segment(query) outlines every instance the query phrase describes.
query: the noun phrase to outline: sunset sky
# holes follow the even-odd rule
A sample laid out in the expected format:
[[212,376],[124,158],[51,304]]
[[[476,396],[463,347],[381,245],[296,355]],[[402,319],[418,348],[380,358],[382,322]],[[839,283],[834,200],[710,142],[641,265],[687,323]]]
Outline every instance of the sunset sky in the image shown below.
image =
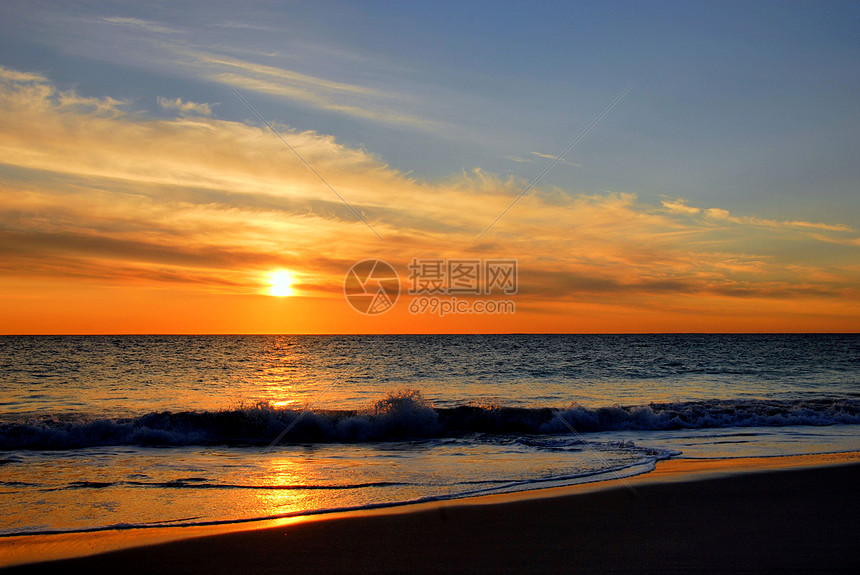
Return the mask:
[[[5,0],[0,5],[0,334],[82,333],[769,332],[860,330],[860,2],[259,2],[53,2]],[[517,260],[516,314],[411,314],[408,267],[413,258],[456,260]],[[355,312],[344,296],[344,279],[353,263],[378,257],[397,269],[403,292],[392,310],[372,317]],[[293,285],[272,288],[272,276],[280,271]],[[529,183],[552,166],[526,194]]]

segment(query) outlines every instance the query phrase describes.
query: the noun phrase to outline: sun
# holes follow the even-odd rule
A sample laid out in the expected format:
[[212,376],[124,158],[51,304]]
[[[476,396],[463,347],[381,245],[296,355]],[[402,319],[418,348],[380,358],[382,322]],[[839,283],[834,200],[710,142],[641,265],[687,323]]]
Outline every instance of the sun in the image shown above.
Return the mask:
[[270,286],[268,292],[271,296],[284,297],[294,295],[294,291],[292,285],[295,280],[294,274],[289,271],[281,269],[272,272],[267,275],[267,281]]

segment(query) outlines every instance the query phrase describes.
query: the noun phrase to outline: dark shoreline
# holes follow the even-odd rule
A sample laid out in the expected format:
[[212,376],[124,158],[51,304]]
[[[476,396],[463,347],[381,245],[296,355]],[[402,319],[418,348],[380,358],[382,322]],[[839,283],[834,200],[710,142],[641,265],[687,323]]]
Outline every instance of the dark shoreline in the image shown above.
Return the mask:
[[538,498],[439,503],[402,512],[356,515],[182,540],[39,564],[33,563],[0,570],[4,573],[35,573],[47,568],[62,572],[173,573],[392,573],[487,572],[532,573],[565,571],[577,573],[756,572],[858,572],[860,565],[860,462],[825,466],[793,468],[747,473],[740,470],[728,475],[701,479],[692,477],[634,480],[613,488]]

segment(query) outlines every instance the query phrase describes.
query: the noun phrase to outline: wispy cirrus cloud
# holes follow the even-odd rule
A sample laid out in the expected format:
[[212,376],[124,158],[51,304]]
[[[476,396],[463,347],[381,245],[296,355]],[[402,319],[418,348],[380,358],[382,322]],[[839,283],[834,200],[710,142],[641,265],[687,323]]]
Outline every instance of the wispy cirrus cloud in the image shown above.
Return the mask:
[[[284,98],[305,106],[366,120],[431,132],[443,133],[445,129],[451,130],[455,127],[408,112],[406,108],[414,108],[414,102],[405,102],[402,96],[389,89],[382,89],[324,78],[283,67],[263,63],[239,56],[249,52],[246,48],[215,47],[205,44],[198,44],[187,38],[177,41],[173,38],[183,33],[182,29],[138,18],[111,16],[98,19],[98,23],[124,28],[131,34],[136,34],[134,41],[148,45],[148,65],[158,65],[159,60],[164,66],[176,67],[201,79],[229,84],[239,89]],[[270,53],[265,59],[272,59]]]
[[413,128],[429,132],[441,132],[450,127],[440,122],[401,111],[385,102],[394,99],[395,95],[364,87],[334,82],[283,69],[257,65],[249,62],[226,61],[220,57],[205,57],[202,61],[206,62],[208,70],[205,74],[209,80],[225,83],[243,90],[287,98],[313,108],[392,125]]
[[30,72],[24,72],[1,67],[0,68],[0,78],[5,82],[26,83],[37,82],[42,83],[47,82],[48,79],[43,75]]
[[370,96],[384,96],[381,92],[365,87],[341,82],[337,82],[281,68],[197,50],[183,52],[192,59],[203,65],[224,69],[241,71],[243,77],[266,78],[272,84],[283,83],[310,92],[322,90],[328,93],[349,93]]
[[208,116],[212,113],[210,104],[206,103],[199,103],[188,101],[184,101],[180,98],[170,99],[163,97],[158,97],[157,101],[160,106],[167,110],[175,110],[182,114],[192,114]]
[[114,16],[102,17],[100,21],[108,24],[120,26],[150,33],[163,34],[177,34],[182,32],[179,29],[167,26],[163,24],[138,18]]
[[[275,25],[259,21],[239,22],[229,19],[185,25],[183,20],[166,16],[164,21],[124,15],[107,15],[57,9],[28,15],[43,32],[38,40],[59,50],[73,52],[76,56],[149,71],[157,75],[199,83],[222,94],[220,83],[227,83],[247,96],[255,105],[264,97],[296,108],[324,112],[356,121],[359,126],[372,125],[444,140],[450,146],[498,144],[499,138],[469,127],[463,122],[447,116],[454,109],[458,116],[475,116],[468,109],[480,108],[482,103],[461,92],[441,91],[392,59],[326,42],[318,42],[304,34],[289,33],[292,21]],[[253,30],[261,34],[260,38],[248,37],[246,33]],[[180,7],[172,15],[185,10]]]
[[752,226],[759,226],[777,228],[792,228],[854,233],[855,231],[852,227],[842,224],[831,224],[819,222],[812,222],[797,220],[782,221],[752,216],[734,216],[727,210],[720,208],[704,208],[692,206],[680,199],[665,199],[660,202],[664,208],[671,213],[693,216],[698,216],[713,221]]
[[[533,151],[532,150],[531,154],[537,157],[550,160],[554,160],[557,158],[557,154],[555,155]],[[573,162],[562,158],[558,161],[561,163],[575,167],[582,167],[582,164]]]

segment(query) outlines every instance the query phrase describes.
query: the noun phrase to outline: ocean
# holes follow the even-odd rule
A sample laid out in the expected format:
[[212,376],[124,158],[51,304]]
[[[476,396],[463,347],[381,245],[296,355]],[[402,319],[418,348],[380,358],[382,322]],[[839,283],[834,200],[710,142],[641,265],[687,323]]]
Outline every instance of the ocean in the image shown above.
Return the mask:
[[775,456],[860,450],[860,335],[466,335],[298,336],[240,335],[228,336],[0,336],[0,536],[240,522],[601,481],[649,472],[660,459]]

